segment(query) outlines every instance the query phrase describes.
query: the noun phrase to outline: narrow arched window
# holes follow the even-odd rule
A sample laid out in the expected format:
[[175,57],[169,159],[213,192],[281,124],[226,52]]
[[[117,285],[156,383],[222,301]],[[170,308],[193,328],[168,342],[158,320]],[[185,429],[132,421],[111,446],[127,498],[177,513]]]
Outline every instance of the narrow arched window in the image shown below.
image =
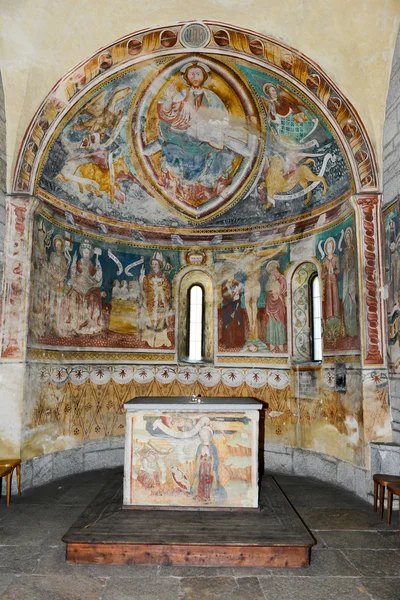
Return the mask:
[[193,361],[201,361],[204,356],[204,329],[203,325],[204,313],[204,292],[202,286],[195,284],[188,289],[188,351],[188,360]]
[[322,345],[321,304],[321,295],[320,280],[317,274],[311,280],[310,284],[311,294],[311,329],[312,353],[312,361],[322,361]]

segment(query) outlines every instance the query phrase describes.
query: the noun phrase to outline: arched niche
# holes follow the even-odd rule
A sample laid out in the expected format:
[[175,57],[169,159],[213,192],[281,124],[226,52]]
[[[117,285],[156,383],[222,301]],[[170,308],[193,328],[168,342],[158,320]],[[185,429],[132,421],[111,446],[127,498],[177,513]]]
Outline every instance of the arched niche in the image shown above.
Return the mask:
[[312,262],[303,262],[296,267],[291,276],[291,309],[292,331],[292,363],[299,364],[313,361],[312,342],[312,327],[311,286],[312,278],[318,275],[318,270],[316,265]]
[[178,338],[178,360],[183,361],[188,361],[188,352],[187,348],[188,342],[188,292],[193,285],[197,284],[202,287],[204,294],[204,361],[208,362],[212,362],[214,355],[214,325],[215,321],[214,296],[214,288],[213,281],[209,273],[203,270],[197,269],[191,269],[183,275],[178,283],[177,293],[178,297],[177,340]]

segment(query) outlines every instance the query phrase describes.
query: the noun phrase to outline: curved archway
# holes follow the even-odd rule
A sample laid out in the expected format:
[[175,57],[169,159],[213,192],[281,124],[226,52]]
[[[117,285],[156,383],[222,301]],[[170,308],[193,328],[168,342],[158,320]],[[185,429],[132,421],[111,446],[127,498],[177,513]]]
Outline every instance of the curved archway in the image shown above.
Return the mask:
[[205,20],[197,23],[183,23],[166,28],[161,27],[131,34],[100,50],[66,74],[53,88],[38,110],[26,134],[16,166],[13,187],[14,192],[32,193],[40,159],[53,132],[67,112],[91,89],[130,66],[151,58],[166,57],[174,54],[191,55],[194,51],[209,57],[213,52],[221,56],[243,58],[250,63],[266,67],[299,89],[303,95],[318,105],[341,139],[350,163],[356,191],[377,189],[377,172],[374,154],[365,129],[355,110],[320,67],[296,50],[267,36],[221,23]]

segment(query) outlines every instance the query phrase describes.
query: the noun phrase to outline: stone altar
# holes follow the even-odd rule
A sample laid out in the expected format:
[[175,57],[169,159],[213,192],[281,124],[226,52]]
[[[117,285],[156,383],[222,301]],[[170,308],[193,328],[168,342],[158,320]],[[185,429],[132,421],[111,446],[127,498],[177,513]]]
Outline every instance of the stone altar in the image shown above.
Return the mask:
[[197,509],[233,508],[242,509],[257,508],[259,500],[258,471],[258,449],[259,415],[263,403],[252,398],[144,397],[131,400],[125,404],[126,420],[123,504],[125,508],[146,507]]

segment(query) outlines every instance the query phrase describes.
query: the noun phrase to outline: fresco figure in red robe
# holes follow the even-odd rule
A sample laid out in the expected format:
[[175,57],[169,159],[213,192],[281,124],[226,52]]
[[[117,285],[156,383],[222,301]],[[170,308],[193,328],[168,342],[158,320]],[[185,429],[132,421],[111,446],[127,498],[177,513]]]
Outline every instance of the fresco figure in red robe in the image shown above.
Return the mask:
[[336,243],[333,237],[329,237],[325,242],[324,249],[326,256],[322,263],[322,273],[321,277],[324,282],[323,313],[324,322],[331,318],[335,317],[340,319],[341,315],[341,308],[339,292],[338,277],[340,273],[340,267],[339,258],[335,253]]
[[266,303],[265,307],[267,322],[265,339],[271,351],[275,351],[275,349],[280,352],[284,352],[284,346],[287,342],[286,300],[287,284],[285,276],[279,270],[279,261],[273,260],[266,264],[266,271],[268,275],[268,279],[266,285]]
[[95,253],[91,244],[88,240],[84,240],[80,245],[80,253],[81,257],[78,261],[77,252],[75,252],[72,261],[70,273],[70,280],[71,288],[66,298],[67,312],[66,329],[71,333],[75,335],[82,334],[94,334],[101,333],[104,328],[104,322],[102,309],[101,292],[101,287],[103,279],[102,269],[97,252],[94,265],[92,261],[93,254]]
[[224,281],[222,285],[222,321],[221,342],[227,348],[240,348],[244,345],[246,340],[245,331],[245,311],[242,307],[243,286],[237,279]]

